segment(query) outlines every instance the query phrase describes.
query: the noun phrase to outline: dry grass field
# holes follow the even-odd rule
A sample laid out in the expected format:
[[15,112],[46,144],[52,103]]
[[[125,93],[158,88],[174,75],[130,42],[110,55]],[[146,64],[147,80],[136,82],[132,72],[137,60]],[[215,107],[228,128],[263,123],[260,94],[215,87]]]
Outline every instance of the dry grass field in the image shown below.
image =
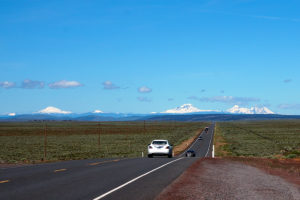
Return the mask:
[[167,139],[176,146],[194,136],[196,132],[204,128],[209,123],[191,122],[100,122],[67,122],[12,122],[0,123],[0,163],[34,163],[44,161],[69,160],[78,159],[114,157],[141,157],[143,151],[146,156],[146,146],[154,139]]
[[215,139],[216,151],[216,156],[236,156],[255,157],[278,158],[300,158],[300,120],[275,120],[273,121],[266,121],[232,122],[225,122],[217,123],[216,128],[216,135]]

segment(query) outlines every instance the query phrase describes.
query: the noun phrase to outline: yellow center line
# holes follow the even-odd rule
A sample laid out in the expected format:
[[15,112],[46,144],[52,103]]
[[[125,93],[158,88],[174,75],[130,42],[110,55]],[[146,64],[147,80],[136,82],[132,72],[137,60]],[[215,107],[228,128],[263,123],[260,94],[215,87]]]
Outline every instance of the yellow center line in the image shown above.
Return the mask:
[[98,162],[94,163],[90,163],[87,165],[92,165],[90,166],[97,165],[102,163],[104,162]]
[[58,170],[54,170],[54,172],[58,172],[65,171],[68,169],[56,169]]
[[11,181],[9,180],[2,180],[4,181],[0,181],[0,185],[2,183],[6,183]]
[[118,159],[114,160],[104,161],[100,162],[90,163],[88,165],[92,166],[96,165],[101,164],[112,162],[117,162],[120,160]]

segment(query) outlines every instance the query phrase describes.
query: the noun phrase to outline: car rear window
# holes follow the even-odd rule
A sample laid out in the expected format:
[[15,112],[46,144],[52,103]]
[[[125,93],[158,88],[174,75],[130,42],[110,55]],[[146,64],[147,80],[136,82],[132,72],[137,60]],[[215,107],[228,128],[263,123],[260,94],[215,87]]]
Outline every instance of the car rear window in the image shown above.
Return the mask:
[[165,141],[153,141],[152,144],[160,145],[164,145],[168,143]]

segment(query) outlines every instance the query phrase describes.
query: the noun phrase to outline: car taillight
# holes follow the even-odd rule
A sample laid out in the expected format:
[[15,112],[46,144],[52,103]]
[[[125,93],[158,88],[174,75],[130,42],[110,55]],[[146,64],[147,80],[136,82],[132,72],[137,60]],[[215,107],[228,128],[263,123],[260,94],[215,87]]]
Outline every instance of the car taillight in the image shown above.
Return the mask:
[[169,149],[171,147],[167,146],[166,149]]
[[149,146],[149,149],[152,149],[152,146]]

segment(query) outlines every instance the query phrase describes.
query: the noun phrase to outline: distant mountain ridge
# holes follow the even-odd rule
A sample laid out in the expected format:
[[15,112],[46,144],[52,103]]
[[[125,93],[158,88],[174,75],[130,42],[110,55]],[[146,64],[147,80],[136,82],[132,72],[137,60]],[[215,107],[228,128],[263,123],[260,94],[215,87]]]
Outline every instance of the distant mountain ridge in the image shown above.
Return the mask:
[[239,114],[221,113],[211,114],[195,113],[173,114],[147,114],[141,115],[135,114],[99,114],[87,113],[85,114],[72,114],[68,115],[62,114],[31,114],[27,115],[5,116],[1,116],[0,121],[140,121],[144,120],[151,121],[224,121],[247,120],[261,120],[284,119],[300,119],[300,115],[289,115],[267,114]]
[[240,107],[236,105],[229,109],[225,112],[214,110],[202,110],[193,106],[192,104],[183,104],[183,105],[160,113],[144,114],[120,113],[105,113],[100,110],[96,110],[92,112],[80,114],[72,113],[69,111],[64,111],[60,109],[53,107],[48,107],[36,113],[19,115],[14,113],[13,115],[9,114],[4,116],[0,116],[0,121],[42,121],[46,120],[63,121],[69,120],[76,121],[125,121],[148,120],[164,120],[187,121],[221,121],[234,120],[273,119],[296,119],[300,118],[300,116],[294,115],[279,115],[275,114],[269,109],[265,107],[256,107],[246,108]]
[[257,107],[257,106],[249,108],[241,107],[240,107],[237,105],[236,105],[229,109],[224,112],[223,112],[216,110],[202,110],[193,106],[192,104],[183,104],[182,106],[176,107],[177,108],[167,110],[161,113],[177,114],[196,113],[210,113],[208,112],[215,113],[222,113],[241,114],[275,114],[271,110],[266,107]]
[[186,114],[170,115],[150,116],[142,118],[139,120],[160,121],[229,121],[258,120],[270,120],[291,119],[300,119],[300,115],[288,115],[268,114],[227,114],[222,113],[218,114]]

